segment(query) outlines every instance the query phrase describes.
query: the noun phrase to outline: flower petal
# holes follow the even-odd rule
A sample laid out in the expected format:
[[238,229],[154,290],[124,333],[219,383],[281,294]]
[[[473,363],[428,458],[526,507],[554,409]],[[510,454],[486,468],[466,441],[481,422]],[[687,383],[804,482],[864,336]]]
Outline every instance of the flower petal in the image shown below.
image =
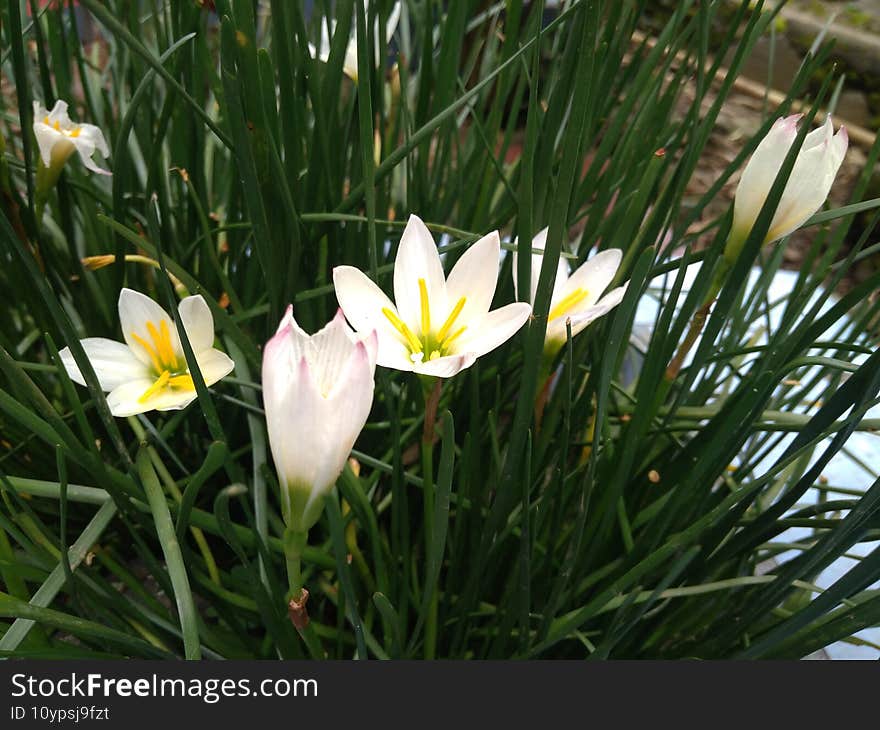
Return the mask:
[[445,277],[436,244],[430,232],[419,217],[411,215],[402,235],[395,262],[393,284],[397,309],[403,321],[417,334],[421,332],[421,299],[419,279],[424,279],[433,322],[435,316],[432,312],[448,312],[447,307]]
[[144,378],[139,380],[130,381],[119,386],[109,393],[107,397],[107,402],[112,414],[117,417],[124,417],[154,410],[166,411],[183,409],[197,398],[195,391],[187,389],[174,389],[166,388],[154,394],[144,401],[139,400],[153,384],[153,379]]
[[[95,372],[102,390],[111,391],[126,382],[143,378],[148,372],[143,363],[138,359],[127,345],[110,339],[96,337],[83,339],[80,342]],[[65,346],[60,353],[60,357],[71,379],[78,384],[85,386],[86,382],[69,348]]]
[[512,303],[490,312],[479,322],[469,327],[453,345],[453,349],[456,354],[473,354],[476,358],[493,350],[510,338],[519,330],[528,319],[532,311],[530,305],[520,302]]
[[802,115],[792,115],[785,118],[778,119],[758,146],[744,169],[735,194],[733,229],[747,232],[754,223],[785,158],[788,151],[797,136],[797,123]]
[[[33,130],[35,135],[43,164],[48,167],[52,164],[52,151],[59,142],[70,144],[66,139],[63,134],[52,127],[43,123],[42,121],[34,121]],[[70,153],[74,149],[73,145],[70,145]]]
[[343,385],[343,375],[348,366],[357,344],[340,308],[331,321],[309,339],[309,344],[306,354],[317,387],[322,397],[330,397],[331,393]]
[[338,266],[333,269],[334,286],[338,302],[346,318],[358,333],[363,334],[376,331],[378,339],[377,363],[384,367],[412,370],[408,350],[401,335],[382,312],[384,307],[397,316],[398,310],[384,292],[360,270],[349,266]]
[[471,352],[457,354],[444,356],[425,362],[420,361],[413,364],[412,370],[421,375],[446,378],[454,376],[460,371],[469,367],[476,361],[477,355]]
[[570,319],[572,338],[581,332],[593,322],[606,314],[616,307],[622,300],[627,288],[628,284],[615,288],[594,304],[586,307],[574,309],[567,317],[560,317],[549,323],[545,337],[546,341],[554,340],[565,342],[567,338],[566,320]]
[[152,299],[139,292],[124,287],[119,294],[118,305],[120,321],[124,338],[128,346],[139,360],[149,366],[152,362],[149,352],[135,339],[134,335],[149,343],[151,339],[147,326],[148,322],[159,329],[163,320],[170,331],[172,344],[176,352],[180,352],[175,325],[169,316],[161,306]]
[[449,308],[454,307],[462,298],[466,301],[456,320],[456,325],[465,324],[474,319],[483,317],[489,310],[496,289],[500,256],[500,239],[496,230],[480,239],[469,247],[456,263],[446,282],[448,309],[444,312],[435,312],[432,306],[432,319],[436,316],[437,320],[435,327],[441,326],[450,313]]
[[[559,297],[559,293],[567,280],[569,276],[570,267],[567,259],[561,256],[557,264],[557,270],[551,297],[551,308]],[[544,255],[532,253],[531,257],[529,303],[534,304]],[[531,245],[532,249],[545,250],[547,235],[549,228],[545,227],[533,237]],[[523,300],[518,291],[517,270],[518,255],[516,250],[513,254],[512,268],[515,291],[517,299]],[[513,244],[516,245],[516,238]]]
[[[201,295],[195,295],[184,298],[178,305],[178,312],[185,329],[189,341],[194,353],[198,354],[212,348],[215,337],[213,316],[209,306]],[[183,355],[182,348],[179,355]]]
[[233,371],[235,365],[234,361],[225,353],[219,350],[212,348],[201,352],[197,356],[197,361],[199,369],[205,382],[206,386],[210,386],[217,382]]
[[622,260],[622,251],[618,249],[609,249],[600,252],[586,260],[570,277],[560,292],[560,299],[579,289],[586,291],[587,295],[583,305],[588,306],[596,302],[614,278]]

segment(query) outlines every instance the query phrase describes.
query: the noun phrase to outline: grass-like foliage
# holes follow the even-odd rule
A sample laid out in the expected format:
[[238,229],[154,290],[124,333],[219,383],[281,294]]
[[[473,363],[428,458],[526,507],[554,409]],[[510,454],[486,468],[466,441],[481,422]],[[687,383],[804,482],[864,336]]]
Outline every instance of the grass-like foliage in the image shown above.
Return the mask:
[[[680,2],[641,35],[648,0],[580,0],[561,3],[406,0],[390,45],[383,32],[394,2],[278,0],[11,2],[2,4],[2,206],[0,220],[0,654],[24,657],[352,658],[652,658],[801,657],[880,622],[880,552],[864,549],[880,529],[880,481],[864,491],[822,481],[823,468],[875,422],[863,418],[880,394],[880,355],[868,337],[880,272],[835,295],[853,264],[869,255],[873,219],[865,230],[867,172],[856,182],[851,206],[818,213],[805,225],[813,240],[791,290],[780,298],[769,291],[786,243],[763,244],[799,145],[837,100],[840,79],[828,74],[825,46],[807,57],[781,107],[768,107],[760,129],[702,197],[685,193],[744,59],[777,17],[760,3]],[[262,352],[289,303],[306,332],[320,330],[336,311],[332,272],[339,265],[358,267],[390,293],[393,263],[410,212],[424,220],[440,244],[446,273],[475,240],[497,228],[504,250],[493,309],[528,297],[532,236],[550,226],[531,318],[516,335],[441,385],[436,419],[426,427],[423,382],[414,374],[378,367],[371,415],[300,556],[310,624],[298,632],[289,614],[283,502],[268,440],[260,380]],[[122,338],[116,302],[123,287],[143,292],[174,313],[181,297],[200,293],[213,311],[218,347],[235,361],[234,373],[211,385],[193,375],[197,399],[187,408],[115,418],[78,342],[87,337]],[[549,365],[542,353],[556,262],[568,256],[574,269],[599,248],[624,252],[612,288],[629,282],[621,304],[564,344]],[[723,256],[733,216],[706,212],[773,125],[798,99],[806,102],[799,136],[736,258]],[[33,100],[50,106],[68,100],[72,119],[103,129],[112,177],[90,173],[74,155],[48,189],[33,128]],[[632,333],[639,300],[656,302],[656,319],[640,347]],[[850,571],[823,589],[816,576],[856,547]],[[680,367],[669,367],[693,323],[702,319],[702,335]],[[68,346],[89,387],[74,384],[58,353]],[[329,19],[335,21],[327,62],[314,57]],[[346,54],[351,35],[358,39],[354,74]],[[702,272],[685,288],[685,270],[696,263]]]

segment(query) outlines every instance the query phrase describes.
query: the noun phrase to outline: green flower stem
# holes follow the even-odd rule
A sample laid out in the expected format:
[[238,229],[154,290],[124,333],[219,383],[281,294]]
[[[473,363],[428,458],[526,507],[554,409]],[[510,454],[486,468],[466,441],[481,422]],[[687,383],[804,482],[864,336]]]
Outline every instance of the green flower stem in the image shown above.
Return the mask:
[[699,337],[708,318],[711,308],[722,288],[740,252],[746,236],[737,231],[732,231],[727,242],[718,268],[715,273],[709,290],[702,304],[693,317],[684,340],[664,373],[664,397],[669,385],[677,378],[685,359]]
[[287,598],[290,603],[295,602],[299,604],[299,609],[302,619],[298,620],[292,620],[300,636],[306,645],[312,659],[323,659],[325,655],[323,648],[313,626],[309,621],[305,606],[305,599],[301,565],[302,554],[307,544],[308,531],[298,531],[289,527],[284,531],[283,544],[287,568],[289,589]]
[[[423,433],[421,445],[423,489],[424,527],[426,565],[433,543],[434,496],[433,447],[437,412],[441,390],[441,380],[430,377],[422,377],[423,394],[425,399],[425,412]],[[425,590],[432,590],[425,625],[424,659],[433,659],[436,654],[437,627],[439,596],[436,590],[425,585]]]

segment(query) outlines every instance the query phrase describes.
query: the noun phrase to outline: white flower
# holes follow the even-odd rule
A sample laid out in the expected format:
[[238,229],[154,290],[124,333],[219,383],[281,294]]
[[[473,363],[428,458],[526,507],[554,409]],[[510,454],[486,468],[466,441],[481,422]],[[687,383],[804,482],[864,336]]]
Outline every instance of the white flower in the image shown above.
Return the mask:
[[[118,300],[119,315],[125,343],[103,338],[85,338],[81,343],[103,390],[108,393],[107,401],[113,416],[123,417],[153,410],[181,410],[197,397],[193,380],[189,372],[176,327],[167,313],[152,298],[123,287]],[[233,371],[234,363],[225,353],[213,348],[214,334],[213,318],[207,303],[200,295],[186,297],[179,303],[178,312],[205,383],[208,387]],[[86,384],[69,348],[65,347],[60,353],[62,361],[71,379],[82,385]]]
[[396,305],[361,270],[348,266],[335,267],[333,275],[337,298],[346,317],[356,330],[363,332],[375,330],[378,336],[378,364],[386,367],[440,377],[449,377],[472,365],[477,358],[501,345],[520,329],[531,313],[531,307],[524,303],[513,303],[489,312],[496,287],[500,256],[500,242],[497,231],[485,236],[472,245],[456,263],[447,279],[444,274],[438,251],[430,232],[418,217],[411,215],[402,236],[395,262],[393,283]]
[[[576,336],[595,320],[609,312],[621,302],[627,287],[627,283],[601,296],[615,276],[622,260],[622,251],[618,249],[608,249],[597,254],[583,263],[573,274],[569,275],[569,264],[565,258],[560,257],[553,287],[545,339],[545,349],[552,355],[567,341],[566,321],[570,320],[572,337]],[[543,256],[533,253],[531,264],[530,299],[534,303],[540,274]],[[531,244],[533,249],[544,251],[548,229],[544,228],[534,237]],[[514,252],[512,271],[517,291],[517,256]]]
[[111,175],[109,171],[101,168],[92,160],[92,156],[97,149],[104,158],[109,157],[110,151],[103,134],[98,127],[90,124],[77,124],[71,121],[68,115],[68,103],[58,100],[49,112],[40,102],[33,101],[34,121],[33,127],[43,164],[47,167],[61,168],[74,151],[78,152],[83,163],[88,169],[100,174]]
[[[351,36],[347,45],[343,65],[343,72],[357,83],[358,77],[358,67],[356,25],[356,19],[353,14]],[[336,28],[336,20],[330,20],[329,32],[326,24],[322,21],[320,46],[317,50],[313,44],[309,43],[309,49],[312,56],[323,62],[327,62],[330,54],[331,38]],[[385,40],[387,44],[394,34],[399,21],[401,10],[401,4],[399,0],[392,7],[387,20]],[[379,58],[380,46],[378,16],[374,25],[375,62],[377,66],[381,59]],[[365,13],[369,13],[369,0],[364,0]]]
[[331,488],[344,468],[348,456],[369,415],[373,398],[377,343],[375,332],[364,338],[357,337],[346,323],[341,311],[322,330],[310,336],[299,327],[289,306],[274,336],[265,346],[262,369],[263,398],[271,451],[282,488],[285,522],[295,532],[304,533],[317,521],[323,508],[323,497]]
[[[823,126],[806,135],[776,210],[765,242],[770,243],[788,235],[799,227],[817,211],[825,201],[845,155],[848,145],[848,136],[844,126],[834,135],[832,121],[829,114]],[[744,240],[755,222],[787,154],[797,135],[797,124],[801,114],[778,119],[756,149],[743,172],[737,188],[734,207],[733,231]]]

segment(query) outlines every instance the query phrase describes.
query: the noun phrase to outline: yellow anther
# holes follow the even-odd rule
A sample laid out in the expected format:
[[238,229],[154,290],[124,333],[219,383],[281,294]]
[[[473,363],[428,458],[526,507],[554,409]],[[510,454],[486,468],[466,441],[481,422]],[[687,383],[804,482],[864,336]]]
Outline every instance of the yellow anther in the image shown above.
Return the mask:
[[425,278],[419,278],[418,282],[420,298],[421,316],[421,332],[423,336],[427,335],[430,331],[430,308],[426,283]]
[[61,131],[60,128],[60,123],[59,121],[55,121],[53,125],[54,129],[57,131]]
[[195,387],[192,377],[188,374],[178,375],[170,377],[167,385],[172,388],[176,388],[194,391]]
[[165,369],[153,384],[142,394],[138,400],[140,403],[144,403],[152,396],[166,386],[171,378],[171,373]]
[[433,350],[430,355],[428,359],[429,360],[435,360],[441,357],[441,352],[438,350]]
[[48,125],[50,125],[50,120],[48,115],[44,117],[43,124]]
[[551,310],[548,316],[548,320],[553,320],[567,313],[573,307],[580,303],[587,298],[589,292],[583,288],[578,288],[559,301]]
[[444,340],[441,344],[444,350],[448,350],[450,344],[462,334],[467,328],[467,326],[463,326],[454,333]]
[[442,343],[452,328],[466,303],[466,297],[461,297],[456,304],[448,317],[440,329],[437,334],[437,339]]
[[167,321],[163,320],[160,323],[160,335],[162,340],[161,345],[165,352],[165,356],[169,364],[176,368],[177,363],[177,359],[174,353],[171,342],[171,338]]
[[76,138],[80,136],[81,130],[79,126],[68,133],[68,136],[72,138]]
[[397,314],[385,306],[381,311],[390,322],[406,341],[409,346],[412,353],[419,353],[423,350],[421,344],[406,324],[400,318]]
[[147,341],[136,333],[132,331],[131,337],[140,345],[145,349],[149,356],[156,372],[161,372],[163,369],[158,354]]

